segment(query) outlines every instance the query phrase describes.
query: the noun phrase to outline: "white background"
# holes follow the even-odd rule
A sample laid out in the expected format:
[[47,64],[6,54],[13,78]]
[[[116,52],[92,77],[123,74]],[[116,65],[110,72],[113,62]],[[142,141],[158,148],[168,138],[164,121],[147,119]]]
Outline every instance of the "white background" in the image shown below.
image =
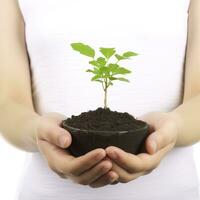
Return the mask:
[[[22,151],[12,146],[6,142],[1,137],[0,139],[0,200],[14,200],[14,198],[17,188],[19,179],[23,169],[24,160],[25,156],[25,152]],[[194,145],[194,155],[199,176],[200,178],[200,143]]]

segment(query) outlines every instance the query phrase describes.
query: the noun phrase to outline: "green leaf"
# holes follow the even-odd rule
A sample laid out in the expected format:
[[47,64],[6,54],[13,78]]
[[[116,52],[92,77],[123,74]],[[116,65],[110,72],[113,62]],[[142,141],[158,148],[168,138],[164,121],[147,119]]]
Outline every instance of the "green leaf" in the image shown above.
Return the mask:
[[101,57],[97,58],[97,61],[100,65],[105,66],[106,62],[105,58]]
[[113,74],[126,74],[131,73],[131,71],[123,67],[119,67],[117,68],[116,68]]
[[87,69],[86,72],[90,72],[94,73],[94,71],[90,69]]
[[94,68],[94,70],[88,69],[87,68],[86,72],[91,72],[95,74],[99,74],[99,73],[98,69]]
[[106,48],[100,47],[99,50],[108,60],[112,55],[114,55],[116,51],[115,48]]
[[118,77],[117,80],[128,82],[131,82],[127,79],[122,77]]
[[94,81],[102,77],[98,74],[94,76],[93,76],[91,80],[92,81]]
[[128,51],[122,54],[124,55],[121,56],[128,58],[132,56],[137,56],[138,54],[134,52],[130,51]]
[[88,56],[94,58],[95,54],[95,53],[94,49],[87,45],[79,42],[80,43],[71,43],[71,47],[76,51],[77,51],[86,56]]
[[89,65],[90,64],[94,66],[99,67],[99,63],[95,60],[91,60],[93,61],[89,61]]
[[101,67],[99,68],[99,72],[101,75],[105,74],[105,76],[104,77],[109,75],[108,72],[109,72],[108,67]]
[[108,77],[110,80],[117,80],[117,78],[112,76]]
[[120,60],[129,59],[126,57],[122,56],[118,54],[115,54],[115,56],[120,62]]
[[103,81],[98,79],[96,80],[95,81],[103,83]]
[[119,68],[119,65],[117,64],[110,63],[108,66],[109,70],[113,73],[116,72],[117,68]]

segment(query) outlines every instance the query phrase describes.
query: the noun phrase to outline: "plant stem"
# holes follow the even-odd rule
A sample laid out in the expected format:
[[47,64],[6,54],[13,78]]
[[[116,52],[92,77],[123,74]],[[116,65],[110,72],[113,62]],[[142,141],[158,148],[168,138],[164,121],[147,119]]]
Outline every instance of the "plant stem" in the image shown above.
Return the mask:
[[[105,85],[104,90],[104,109],[107,109],[107,91],[108,85],[108,81],[107,76],[104,80]],[[107,66],[109,58],[105,60],[107,61],[106,62],[105,67],[109,67]]]
[[103,90],[106,90],[104,88],[103,81],[102,83],[101,81]]
[[104,109],[108,108],[107,107],[107,87],[104,91]]
[[104,109],[108,108],[107,107],[107,87],[108,89],[107,84],[107,77],[105,83],[104,96]]

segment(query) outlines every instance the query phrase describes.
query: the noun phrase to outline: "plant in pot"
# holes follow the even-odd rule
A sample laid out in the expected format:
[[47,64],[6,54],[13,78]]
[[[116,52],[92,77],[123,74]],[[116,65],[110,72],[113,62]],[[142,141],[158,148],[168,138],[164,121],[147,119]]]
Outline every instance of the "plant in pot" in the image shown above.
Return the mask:
[[[144,142],[148,134],[149,125],[145,122],[137,119],[127,112],[123,112],[113,111],[108,107],[107,100],[107,96],[108,88],[112,86],[114,81],[118,81],[129,82],[129,80],[121,76],[132,72],[131,71],[119,65],[119,62],[126,59],[128,59],[139,54],[131,51],[127,51],[122,54],[117,54],[115,48],[106,48],[100,47],[99,50],[102,56],[95,58],[95,50],[88,45],[83,43],[78,42],[76,43],[70,43],[73,50],[77,51],[83,55],[91,58],[88,64],[92,65],[93,69],[88,69],[85,71],[94,74],[90,81],[96,81],[100,83],[104,92],[104,107],[99,107],[95,110],[91,110],[83,112],[77,116],[71,115],[71,117],[63,120],[61,126],[70,132],[72,137],[72,141],[71,145],[67,149],[72,155],[76,157],[83,155],[88,152],[97,148],[105,148],[109,146],[117,146],[125,151],[130,153],[137,154],[144,149]],[[111,57],[115,58],[116,62],[109,62]]]

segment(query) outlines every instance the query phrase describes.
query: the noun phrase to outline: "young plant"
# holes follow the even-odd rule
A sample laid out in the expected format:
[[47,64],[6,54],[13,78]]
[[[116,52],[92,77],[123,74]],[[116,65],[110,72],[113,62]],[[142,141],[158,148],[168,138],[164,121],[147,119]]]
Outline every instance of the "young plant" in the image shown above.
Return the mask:
[[[130,57],[139,55],[137,53],[130,51],[125,52],[121,55],[116,53],[116,52],[115,48],[106,48],[100,47],[99,50],[103,56],[97,57],[95,60],[95,50],[88,45],[79,42],[77,43],[71,43],[71,47],[76,51],[80,52],[81,54],[89,57],[93,59],[89,61],[89,64],[93,66],[93,69],[87,69],[86,72],[89,72],[94,74],[94,75],[91,79],[91,81],[96,81],[101,83],[104,91],[104,109],[108,108],[107,107],[107,91],[109,87],[113,85],[113,81],[118,80],[120,81],[129,82],[129,80],[123,77],[117,75],[125,75],[131,73],[131,71],[119,65],[119,62],[126,59],[130,59]],[[117,62],[113,63],[109,63],[109,59],[113,56],[115,56]]]

